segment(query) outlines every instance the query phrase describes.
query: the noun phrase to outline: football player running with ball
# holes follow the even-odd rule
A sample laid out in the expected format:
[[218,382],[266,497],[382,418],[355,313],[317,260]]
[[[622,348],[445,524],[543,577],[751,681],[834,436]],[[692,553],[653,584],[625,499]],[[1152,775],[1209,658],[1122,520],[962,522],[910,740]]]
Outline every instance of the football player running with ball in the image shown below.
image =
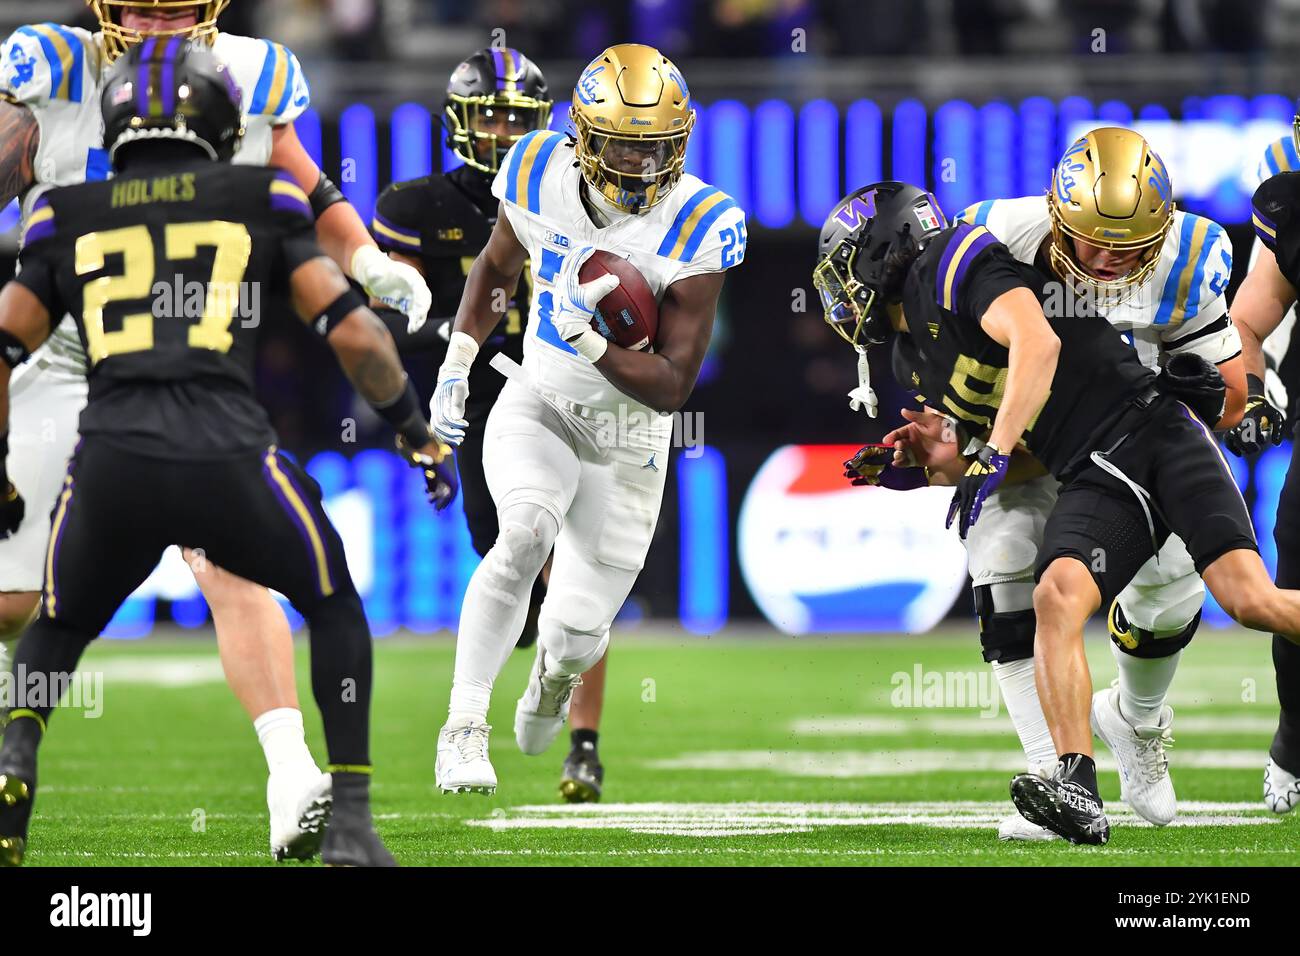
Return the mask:
[[[371,822],[369,736],[372,648],[362,604],[348,571],[341,540],[323,509],[319,487],[279,450],[266,414],[253,397],[253,370],[261,314],[233,322],[242,283],[264,285],[270,301],[287,294],[297,314],[330,344],[358,392],[395,429],[404,458],[423,472],[431,496],[442,508],[456,491],[451,449],[434,438],[388,333],[316,242],[315,219],[306,194],[285,171],[230,165],[243,129],[240,95],[229,72],[205,46],[179,39],[136,46],[114,66],[103,91],[103,126],[115,179],[50,190],[37,201],[28,220],[18,276],[0,294],[0,429],[6,425],[11,368],[46,340],[65,314],[72,314],[90,366],[89,401],[80,418],[82,437],[67,468],[47,550],[41,614],[17,647],[16,665],[33,686],[58,687],[129,595],[143,582],[171,543],[201,550],[232,572],[284,593],[310,624],[313,691],[324,721],[334,802],[320,854],[327,865],[393,865]],[[37,754],[58,699],[47,695],[14,709],[0,752],[0,866],[22,863],[37,784]],[[156,277],[174,276],[206,287],[204,314],[194,317],[149,309]],[[0,528],[22,528],[22,499],[13,493],[0,507]]]
[[1174,533],[1182,538],[1199,574],[1226,611],[1246,627],[1286,634],[1300,642],[1300,591],[1275,588],[1260,559],[1247,509],[1205,420],[1216,421],[1223,411],[1222,379],[1212,364],[1196,354],[1178,355],[1157,375],[1084,299],[1071,310],[1044,306],[1059,288],[1057,276],[1020,261],[982,225],[945,226],[932,196],[914,187],[892,181],[864,187],[847,196],[825,222],[814,280],[828,320],[864,349],[891,344],[894,373],[956,419],[959,441],[905,441],[903,450],[956,489],[949,515],[963,538],[978,525],[987,499],[1014,476],[1012,461],[1030,455],[1062,484],[1046,521],[1034,574],[1036,684],[1058,760],[1050,778],[1026,773],[1012,780],[1012,799],[1026,819],[1076,843],[1105,844],[1110,830],[1098,791],[1090,725],[1093,695],[1082,630],[1090,615],[1113,600]]
[[[440,363],[446,354],[451,328],[469,270],[489,239],[500,207],[491,186],[510,148],[527,133],[549,128],[553,106],[542,70],[517,49],[495,47],[477,51],[453,70],[446,90],[443,117],[448,145],[464,163],[450,172],[392,184],[379,197],[371,232],[388,255],[417,269],[424,276],[433,295],[432,319],[416,333],[408,334],[405,317],[391,310],[380,310],[404,357]],[[497,513],[483,469],[483,442],[487,418],[507,380],[488,365],[494,354],[503,353],[516,362],[522,360],[526,318],[529,313],[531,273],[526,267],[497,327],[491,331],[468,378],[465,436],[455,455],[462,483],[462,500],[474,550],[483,558],[498,537]],[[572,747],[562,769],[561,795],[573,802],[599,800],[604,776],[596,745],[603,695],[605,658],[584,675],[572,701]],[[537,639],[537,617],[546,592],[546,570],[534,581],[520,647],[531,647]]]
[[[230,0],[208,2],[87,0],[102,24],[99,33],[48,23],[21,27],[4,43],[0,79],[0,205],[18,196],[28,225],[35,202],[47,188],[103,179],[110,173],[98,105],[104,76],[123,52],[137,46],[179,45],[187,40],[208,44],[229,70],[241,92],[246,131],[234,162],[283,167],[310,198],[322,249],[376,298],[405,311],[417,326],[427,314],[429,293],[417,272],[384,256],[370,237],[363,221],[307,154],[294,130],[294,120],[306,110],[311,98],[302,69],[291,51],[274,42],[217,32],[216,22]],[[285,616],[267,591],[204,561],[195,580],[211,608],[223,666],[231,688],[251,718],[270,770],[267,786],[271,852],[276,859],[311,857],[317,850],[330,800],[330,776],[321,772],[306,745],[294,678],[291,637]],[[72,322],[57,322],[50,338],[14,376],[9,442],[11,476],[26,499],[30,519],[11,539],[0,542],[0,669],[9,669],[18,639],[37,612],[51,514],[77,437],[77,418],[86,401],[86,358]]]
[[[1234,426],[1246,401],[1240,339],[1228,313],[1225,293],[1233,261],[1228,233],[1211,220],[1174,209],[1173,186],[1162,159],[1136,131],[1109,126],[1088,132],[1069,147],[1053,172],[1046,195],[980,202],[960,213],[954,222],[986,227],[1019,261],[1039,266],[1088,297],[1131,346],[1142,363],[1157,371],[1174,356],[1192,354],[1215,364],[1227,384],[1224,410],[1214,428]],[[1197,630],[1205,589],[1181,540],[1172,534],[1157,557],[1151,559],[1109,607],[1108,623],[1119,680],[1094,694],[1093,728],[1117,757],[1123,800],[1150,823],[1167,826],[1176,814],[1176,797],[1164,745],[1172,740],[1173,710],[1165,703],[1181,654]],[[991,664],[1031,770],[1055,763],[1055,753],[1034,682],[1033,567],[1046,520],[1057,497],[1058,480],[1045,475],[1000,489],[989,496],[966,542],[985,659]],[[1046,839],[1054,835],[1016,814],[1003,821],[998,834],[1003,839]]]
[[[502,209],[486,247],[471,268],[432,404],[435,431],[453,445],[464,439],[468,376],[482,344],[501,319],[493,298],[511,295],[527,261],[534,293],[524,345],[524,368],[506,385],[488,418],[483,466],[498,514],[499,537],[472,577],[462,608],[448,721],[438,735],[436,781],[444,792],[493,792],[498,780],[489,758],[487,714],[493,683],[523,627],[530,589],[549,553],[554,555],[533,669],[515,711],[515,740],[526,754],[543,752],[562,729],[579,676],[605,655],[611,625],[643,565],[660,509],[672,429],[669,415],[689,398],[707,349],[726,270],[741,264],[745,246],[745,214],[729,196],[683,171],[685,152],[695,118],[686,84],[676,67],[652,47],[625,43],[605,50],[580,74],[570,114],[577,138],[550,131],[532,132],[512,148],[492,187]],[[609,342],[590,324],[597,305],[619,282],[612,274],[581,283],[578,272],[596,247],[624,257],[645,277],[660,306],[654,352],[633,351]]]

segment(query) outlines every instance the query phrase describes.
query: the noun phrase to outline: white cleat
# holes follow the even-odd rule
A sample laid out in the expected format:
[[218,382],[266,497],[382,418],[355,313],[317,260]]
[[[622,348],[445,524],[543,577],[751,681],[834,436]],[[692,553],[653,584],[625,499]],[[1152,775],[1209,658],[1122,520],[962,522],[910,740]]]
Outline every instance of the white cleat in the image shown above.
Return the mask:
[[998,840],[1003,841],[1041,842],[1062,839],[1057,834],[1026,819],[1017,812],[1002,820],[998,828]]
[[313,764],[300,769],[282,769],[270,775],[267,786],[267,798],[270,820],[270,840],[271,854],[274,860],[309,860],[319,852],[332,809],[332,776],[322,772]]
[[545,676],[545,651],[539,642],[535,659],[524,694],[517,703],[515,718],[515,732],[517,744],[522,752],[529,755],[541,754],[553,743],[567,719],[572,693],[581,682],[581,675],[557,677]]
[[1279,766],[1270,758],[1265,771],[1264,780],[1264,801],[1269,810],[1277,814],[1289,813],[1300,804],[1300,777],[1291,774]]
[[486,795],[494,793],[497,787],[497,778],[488,754],[491,726],[487,724],[462,721],[455,724],[449,722],[439,731],[435,771],[436,785],[445,793],[480,793]]
[[1112,686],[1095,693],[1091,709],[1091,725],[1094,732],[1109,747],[1116,759],[1121,781],[1121,798],[1141,817],[1156,826],[1167,826],[1175,817],[1177,809],[1175,790],[1170,776],[1165,748],[1174,744],[1170,733],[1174,711],[1167,705],[1162,708],[1158,724],[1133,726],[1119,713],[1119,687]]

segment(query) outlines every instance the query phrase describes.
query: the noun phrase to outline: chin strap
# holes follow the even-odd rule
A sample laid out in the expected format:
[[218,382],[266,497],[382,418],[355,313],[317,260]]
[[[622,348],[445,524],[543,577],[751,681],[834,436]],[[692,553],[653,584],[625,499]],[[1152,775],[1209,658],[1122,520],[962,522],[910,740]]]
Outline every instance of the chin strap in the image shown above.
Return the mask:
[[877,418],[878,402],[876,395],[870,385],[870,372],[867,351],[865,347],[855,346],[858,353],[857,369],[859,382],[858,386],[849,392],[850,406],[853,411],[865,411],[869,418]]

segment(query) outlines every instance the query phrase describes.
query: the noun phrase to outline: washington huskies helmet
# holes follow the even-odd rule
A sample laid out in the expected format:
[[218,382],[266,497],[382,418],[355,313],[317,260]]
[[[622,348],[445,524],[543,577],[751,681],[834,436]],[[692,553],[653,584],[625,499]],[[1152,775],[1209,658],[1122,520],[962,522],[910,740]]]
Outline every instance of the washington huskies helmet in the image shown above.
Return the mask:
[[823,224],[819,240],[819,260],[812,279],[821,299],[826,322],[843,338],[858,349],[885,343],[891,326],[882,306],[900,299],[907,269],[928,243],[948,225],[935,197],[922,189],[893,180],[858,188],[839,202]]
[[130,48],[115,64],[105,85],[100,104],[105,126],[104,141],[116,170],[119,150],[127,144],[152,140],[167,140],[191,143],[215,161],[230,161],[244,133],[241,94],[228,70],[205,46],[196,46],[178,35],[168,39],[150,38],[141,45]]
[[[169,37],[178,36],[210,44],[217,32],[216,20],[229,4],[231,0],[209,0],[203,3],[192,0],[85,0],[98,19],[103,37],[105,53],[110,63],[114,61],[126,50],[150,37]],[[121,11],[129,7],[155,9],[161,11],[198,9],[198,18],[194,26],[177,29],[142,32],[124,27],[121,22]]]
[[585,181],[615,207],[633,213],[642,212],[663,200],[681,178],[684,168],[686,146],[695,122],[689,91],[679,70],[655,48],[638,44],[621,44],[606,49],[584,69],[575,88],[570,116],[576,130],[575,152]]
[[[479,50],[458,65],[451,75],[444,104],[443,123],[447,133],[447,146],[470,166],[486,173],[495,173],[509,148],[528,132],[549,127],[553,102],[549,99],[547,81],[538,67],[518,50],[492,47]],[[521,132],[505,136],[478,131],[478,119],[494,119],[500,113],[520,126]],[[486,160],[477,153],[476,145],[483,142],[490,143],[491,149]]]
[[[1174,217],[1171,180],[1164,163],[1142,136],[1130,129],[1108,127],[1091,130],[1071,145],[1054,170],[1048,200],[1052,232],[1048,261],[1061,279],[1072,280],[1092,289],[1099,302],[1110,303],[1121,301],[1152,278],[1159,260],[1159,254]],[[1115,279],[1099,279],[1080,264],[1074,244],[1075,240],[1119,252],[1139,250],[1143,253],[1129,274]]]

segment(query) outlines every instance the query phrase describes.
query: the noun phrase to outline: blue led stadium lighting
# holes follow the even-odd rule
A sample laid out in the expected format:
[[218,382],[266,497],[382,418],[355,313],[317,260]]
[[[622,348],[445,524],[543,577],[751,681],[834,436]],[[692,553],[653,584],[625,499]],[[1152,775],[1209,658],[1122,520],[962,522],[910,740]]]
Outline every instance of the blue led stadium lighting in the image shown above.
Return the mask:
[[1056,154],[1053,160],[1053,165],[1070,145],[1071,132],[1076,123],[1090,122],[1094,125],[1103,125],[1096,122],[1096,115],[1092,103],[1084,97],[1072,96],[1064,99],[1060,102],[1058,110],[1058,136]]
[[919,185],[927,182],[926,167],[926,143],[927,119],[925,107],[920,101],[909,99],[902,101],[896,106],[893,117],[893,132],[891,174],[891,179]]
[[1029,97],[1019,104],[1020,140],[1019,186],[1016,195],[1032,195],[1044,192],[1049,184],[1052,170],[1061,152],[1056,145],[1056,107],[1052,101],[1044,97]]
[[[861,186],[882,180],[883,126],[881,110],[877,104],[869,100],[857,100],[848,107],[845,126],[845,148],[846,180],[840,191],[841,196]],[[822,222],[809,223],[819,228]]]
[[[769,228],[780,228],[788,225],[794,216],[794,194],[790,187],[794,177],[794,113],[792,108],[784,101],[770,100],[760,104],[754,111],[754,169],[755,180],[753,212],[760,224]],[[800,139],[801,152],[800,161],[802,165],[804,140]]]
[[839,160],[839,116],[837,108],[828,100],[813,100],[800,109],[797,144],[799,160],[798,190],[800,213],[805,223],[819,227],[841,196]]
[[396,182],[409,180],[429,175],[433,170],[433,138],[432,117],[425,107],[417,103],[406,103],[393,110],[391,121],[392,151],[392,180]]
[[305,150],[318,167],[323,166],[322,136],[321,121],[319,116],[315,110],[309,109],[294,121],[294,129]]
[[1129,105],[1119,101],[1112,100],[1101,103],[1097,111],[1098,124],[1111,126],[1130,127],[1133,122],[1133,111]]
[[378,185],[378,155],[374,112],[370,107],[359,104],[348,108],[340,115],[340,172],[337,182],[345,196],[367,224],[372,220]]
[[722,627],[728,618],[730,588],[728,510],[725,460],[716,448],[698,446],[678,453],[676,457],[676,473],[679,495],[680,576],[679,613],[683,626],[694,633],[710,634]]
[[[1241,183],[1229,177],[1223,177],[1206,200],[1204,207],[1208,215],[1218,223],[1247,221],[1251,214],[1250,196],[1241,188]],[[1203,103],[1205,119],[1225,124],[1235,129],[1243,127],[1249,118],[1249,104],[1244,97],[1233,95],[1222,95],[1207,98]]]
[[985,105],[979,109],[977,124],[979,131],[979,173],[976,199],[1007,198],[1017,195],[1016,160],[1018,153],[1016,146],[1017,125],[1018,119],[1016,112],[1006,103],[994,102]]
[[707,110],[708,138],[711,143],[725,144],[725,148],[712,149],[709,153],[707,181],[728,194],[744,209],[751,208],[750,173],[748,166],[751,154],[750,131],[750,112],[744,104],[733,100],[722,100],[713,105]]

